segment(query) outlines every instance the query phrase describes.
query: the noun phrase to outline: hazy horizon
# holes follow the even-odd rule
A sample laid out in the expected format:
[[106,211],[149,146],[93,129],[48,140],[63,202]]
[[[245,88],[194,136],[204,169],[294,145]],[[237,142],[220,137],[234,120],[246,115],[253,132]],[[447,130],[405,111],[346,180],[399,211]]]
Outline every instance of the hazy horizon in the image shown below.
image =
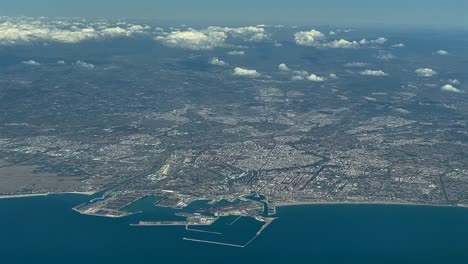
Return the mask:
[[358,0],[351,3],[338,0],[318,1],[293,0],[286,2],[274,2],[263,0],[255,1],[239,0],[234,3],[228,3],[211,0],[202,0],[198,1],[188,0],[160,1],[156,3],[149,0],[117,1],[104,0],[97,2],[89,0],[83,0],[79,2],[68,0],[46,0],[42,1],[24,0],[19,0],[1,4],[0,16],[25,16],[104,18],[116,18],[174,21],[182,23],[197,23],[201,24],[212,23],[247,24],[257,23],[262,24],[308,25],[312,24],[325,25],[340,25],[374,27],[406,26],[411,27],[437,27],[464,28],[468,23],[468,1],[458,1],[452,0],[444,1],[428,0],[430,1],[419,0],[407,1],[399,0],[387,2],[364,0]]

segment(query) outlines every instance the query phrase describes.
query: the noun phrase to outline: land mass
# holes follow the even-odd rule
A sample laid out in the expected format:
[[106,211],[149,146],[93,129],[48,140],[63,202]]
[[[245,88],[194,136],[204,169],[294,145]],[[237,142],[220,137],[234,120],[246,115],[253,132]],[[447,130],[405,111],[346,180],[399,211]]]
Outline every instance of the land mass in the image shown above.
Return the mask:
[[[90,202],[75,209],[82,213],[113,217],[126,216],[125,208],[145,197],[162,197],[159,206],[181,209],[198,200],[233,202],[254,195],[264,195],[274,214],[274,206],[323,203],[391,203],[459,206],[468,204],[468,93],[443,91],[439,88],[449,83],[461,88],[467,61],[465,40],[453,39],[453,56],[440,56],[420,48],[400,47],[372,42],[355,49],[304,47],[294,43],[295,28],[267,28],[270,33],[289,37],[283,43],[238,41],[235,46],[249,45],[248,56],[231,56],[227,47],[211,50],[185,50],[158,44],[152,39],[132,39],[132,46],[123,40],[114,40],[101,44],[90,42],[65,47],[55,43],[24,48],[45,61],[35,67],[24,62],[25,50],[2,46],[0,51],[7,59],[0,72],[0,198],[57,193],[95,193]],[[430,65],[440,65],[434,78],[419,76],[415,70]],[[238,76],[236,69],[241,63],[259,71],[254,76]],[[213,57],[224,55],[232,64],[212,65]],[[417,32],[406,41],[420,44]],[[445,44],[448,37],[441,34],[432,36]],[[355,62],[355,52],[361,54],[367,62]],[[279,69],[277,65],[287,59],[290,67]],[[386,72],[365,70],[379,66]],[[396,60],[391,54],[405,51]],[[367,39],[376,39],[369,30]],[[258,209],[246,208],[249,215]],[[242,206],[228,211],[243,211]],[[365,73],[380,73],[379,77]],[[260,204],[252,201],[254,208]]]

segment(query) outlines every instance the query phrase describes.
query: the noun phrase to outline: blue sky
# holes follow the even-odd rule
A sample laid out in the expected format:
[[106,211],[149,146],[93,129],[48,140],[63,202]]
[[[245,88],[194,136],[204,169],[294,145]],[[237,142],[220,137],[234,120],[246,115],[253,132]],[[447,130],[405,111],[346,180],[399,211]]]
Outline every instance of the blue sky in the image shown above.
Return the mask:
[[195,21],[206,22],[250,23],[319,24],[352,25],[370,25],[383,24],[387,25],[436,26],[468,27],[468,0],[393,0],[389,1],[371,0],[289,0],[285,1],[269,0],[237,0],[233,1],[215,0],[75,0],[12,0],[10,1],[0,1],[0,15],[15,16],[23,15],[30,16],[69,16],[115,18],[143,18],[191,22]]

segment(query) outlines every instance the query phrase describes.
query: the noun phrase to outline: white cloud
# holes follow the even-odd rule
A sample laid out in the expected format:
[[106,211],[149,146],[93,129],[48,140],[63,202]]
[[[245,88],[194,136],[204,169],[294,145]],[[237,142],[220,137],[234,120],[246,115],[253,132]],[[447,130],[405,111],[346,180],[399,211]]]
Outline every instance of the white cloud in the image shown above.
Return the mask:
[[391,46],[397,48],[401,48],[405,47],[405,44],[404,43],[398,43]]
[[359,44],[364,45],[368,44],[370,42],[366,39],[361,39],[359,42]]
[[[49,39],[45,39],[42,41],[51,41],[65,43],[76,43],[93,39],[97,39],[101,37],[100,36],[96,31],[94,28],[85,28],[77,31],[57,31],[50,35]],[[109,35],[107,35],[107,37],[112,37]]]
[[283,47],[283,44],[279,42],[274,42],[274,47]]
[[261,75],[255,70],[238,67],[236,67],[233,72],[233,75],[237,76],[250,77],[257,77]]
[[94,23],[85,21],[78,22],[71,19],[61,20],[57,20],[41,18],[30,18],[22,17],[18,18],[0,17],[0,45],[9,45],[28,44],[38,42],[76,43],[89,40],[97,40],[109,38],[124,37],[130,37],[136,34],[141,34],[145,29],[141,30],[140,26],[135,25],[128,28],[116,27],[112,26],[111,23],[103,22],[98,22]]
[[235,56],[240,56],[245,55],[245,51],[231,51],[226,54],[230,55]]
[[364,45],[373,44],[377,44],[381,45],[387,42],[389,40],[383,37],[380,37],[374,40],[361,39],[359,42],[359,44]]
[[397,57],[392,54],[388,52],[386,52],[380,51],[378,55],[377,54],[377,59],[387,61],[391,60],[396,58]]
[[394,110],[402,114],[410,114],[410,111],[407,110],[402,108],[395,108]]
[[133,33],[132,32],[127,30],[120,27],[113,27],[111,28],[106,28],[101,31],[101,34],[106,37],[110,38],[117,37],[122,37],[129,36]]
[[337,79],[338,78],[336,74],[332,73],[329,75],[329,78],[333,79]]
[[56,63],[60,65],[64,65],[67,63],[65,61],[61,60],[60,60],[56,62]]
[[368,65],[368,63],[360,62],[352,62],[344,64],[345,67],[364,67]]
[[418,76],[423,77],[431,77],[437,74],[437,72],[432,69],[428,68],[420,68],[416,70],[415,71],[415,72]]
[[22,63],[27,65],[34,66],[40,66],[40,63],[37,62],[33,60],[26,60],[28,61],[23,61]]
[[223,61],[218,58],[212,58],[209,62],[209,64],[219,66],[225,66],[230,65],[224,61]]
[[[372,44],[377,45],[381,45],[387,42],[389,40],[383,37],[372,40],[363,39],[359,41],[351,41],[344,39],[335,40],[328,42],[322,41],[327,37],[321,32],[313,29],[310,31],[304,31],[296,32],[294,36],[295,36],[295,41],[297,45],[307,46],[311,46],[325,48],[358,48],[362,45],[370,45]],[[336,35],[336,31],[331,31],[327,34],[330,36]],[[341,30],[336,30],[339,32]]]
[[341,40],[336,40],[328,43],[324,45],[325,47],[334,48],[358,48],[359,46],[359,44],[355,41],[348,41],[344,39],[339,39]]
[[95,65],[88,63],[79,60],[75,62],[75,65],[83,68],[90,69],[94,69],[95,67]]
[[457,79],[449,79],[449,83],[453,85],[459,85],[462,83]]
[[237,28],[223,27],[209,27],[208,26],[207,31],[214,32],[222,32],[227,33],[233,38],[237,38],[250,42],[259,42],[264,41],[269,39],[269,37],[264,28],[260,25],[256,26],[242,27]]
[[140,25],[133,25],[128,28],[130,31],[137,32],[141,32],[145,30],[146,29],[150,29],[152,28],[148,26],[144,27]]
[[366,69],[368,70],[362,71],[360,73],[361,75],[368,76],[387,76],[388,74],[381,70],[372,70]]
[[193,30],[188,31],[175,31],[170,33],[164,37],[161,36],[157,38],[163,44],[167,46],[191,50],[210,50],[217,47],[223,46],[227,36],[225,32],[209,31],[204,32]]
[[309,31],[304,31],[296,32],[294,36],[295,36],[295,41],[297,45],[306,46],[312,46],[317,45],[317,42],[321,40],[325,37],[325,35],[319,31],[313,29]]
[[318,76],[314,74],[310,74],[307,78],[309,81],[318,82],[323,82],[325,79],[322,77]]
[[290,71],[290,69],[286,64],[282,63],[278,66],[279,71]]
[[444,50],[439,50],[435,52],[435,54],[440,55],[442,56],[450,54],[446,51]]
[[291,80],[296,81],[300,81],[304,80],[304,77],[302,76],[295,76],[291,77]]
[[448,92],[458,93],[462,93],[463,91],[457,88],[450,84],[447,84],[441,87],[442,92],[443,91]]
[[387,42],[388,40],[389,39],[382,37],[380,37],[374,40],[371,40],[371,43],[379,44],[381,45]]
[[308,77],[309,75],[310,74],[306,71],[302,70],[297,70],[293,71],[294,74],[298,76],[304,77]]

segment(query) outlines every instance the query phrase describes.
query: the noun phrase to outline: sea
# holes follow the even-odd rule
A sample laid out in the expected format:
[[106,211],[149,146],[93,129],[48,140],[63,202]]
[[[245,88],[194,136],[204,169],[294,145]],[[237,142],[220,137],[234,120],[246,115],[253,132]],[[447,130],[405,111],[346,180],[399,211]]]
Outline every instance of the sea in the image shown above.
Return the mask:
[[[319,205],[280,207],[277,211],[277,219],[246,247],[241,248],[187,241],[184,237],[193,236],[197,237],[205,233],[187,231],[184,226],[156,227],[137,227],[129,225],[142,220],[174,219],[173,209],[154,207],[151,200],[143,200],[132,206],[131,210],[142,210],[146,212],[119,219],[80,215],[71,208],[90,199],[84,196],[67,194],[11,199],[0,199],[0,264],[29,263],[110,263],[114,264],[127,263],[327,263],[454,263],[461,264],[468,263],[468,209],[443,207],[387,205]],[[262,224],[250,218],[235,219],[231,217],[217,223],[216,230],[230,235],[222,239],[242,243],[254,235]],[[215,240],[218,235],[210,234]]]

